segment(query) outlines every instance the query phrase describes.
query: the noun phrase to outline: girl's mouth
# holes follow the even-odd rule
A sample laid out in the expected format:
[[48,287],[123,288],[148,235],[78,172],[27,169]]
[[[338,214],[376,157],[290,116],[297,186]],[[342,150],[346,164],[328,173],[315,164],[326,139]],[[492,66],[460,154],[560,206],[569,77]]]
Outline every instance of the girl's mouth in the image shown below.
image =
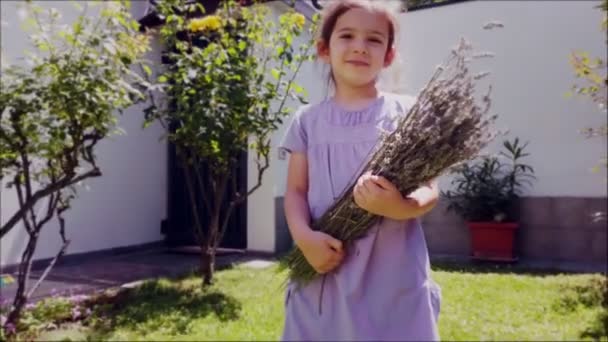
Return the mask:
[[346,62],[348,63],[346,64],[350,64],[356,66],[369,66],[369,63],[368,63],[364,61],[350,60]]

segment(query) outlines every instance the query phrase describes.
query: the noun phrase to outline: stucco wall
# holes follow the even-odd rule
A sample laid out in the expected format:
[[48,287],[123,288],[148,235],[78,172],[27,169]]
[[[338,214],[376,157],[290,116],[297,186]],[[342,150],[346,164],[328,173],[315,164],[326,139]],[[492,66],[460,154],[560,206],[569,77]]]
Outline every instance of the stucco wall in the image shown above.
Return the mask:
[[[104,176],[86,181],[87,188],[80,188],[78,198],[73,201],[72,209],[65,213],[67,234],[71,242],[67,254],[86,252],[143,244],[161,240],[160,221],[166,217],[166,148],[164,142],[158,142],[163,130],[158,125],[142,130],[143,106],[135,106],[125,111],[119,118],[119,125],[125,132],[99,143],[97,153],[99,166]],[[1,1],[2,37],[1,35],[3,63],[17,63],[27,47],[27,35],[20,27],[20,15],[17,1]],[[19,263],[28,235],[20,224],[0,241],[1,265]],[[56,220],[52,220],[43,230],[34,259],[49,258],[56,254],[61,244]],[[14,190],[9,190],[2,186],[1,193],[0,222],[5,223],[17,208],[17,200]],[[63,16],[62,23],[71,24],[78,14],[70,1],[35,1],[44,8],[56,7]],[[144,14],[145,3],[134,1],[132,5],[132,14],[136,18]],[[160,62],[160,47],[155,40],[154,48],[149,54],[148,59]],[[90,9],[90,14],[96,9]]]

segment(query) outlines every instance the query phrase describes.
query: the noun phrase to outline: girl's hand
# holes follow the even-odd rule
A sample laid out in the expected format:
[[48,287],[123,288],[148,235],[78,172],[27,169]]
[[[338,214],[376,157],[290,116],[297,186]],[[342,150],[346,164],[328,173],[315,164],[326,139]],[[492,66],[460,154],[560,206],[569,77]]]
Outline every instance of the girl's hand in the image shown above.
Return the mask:
[[362,175],[358,180],[354,188],[354,199],[356,204],[363,209],[373,214],[388,217],[395,217],[403,205],[399,205],[404,201],[403,197],[397,188],[389,181],[385,178],[380,176],[375,176],[368,172]]
[[382,216],[398,220],[404,220],[419,217],[425,214],[433,208],[436,204],[438,199],[439,193],[436,181],[432,181],[427,185],[422,186],[404,198],[398,190],[393,184],[383,177],[371,175],[371,173],[366,173],[360,177],[354,189],[354,199],[356,204],[363,209],[373,214]]
[[325,233],[309,229],[296,243],[307,260],[316,271],[321,274],[324,274],[331,271],[340,265],[344,257],[344,254],[342,242]]

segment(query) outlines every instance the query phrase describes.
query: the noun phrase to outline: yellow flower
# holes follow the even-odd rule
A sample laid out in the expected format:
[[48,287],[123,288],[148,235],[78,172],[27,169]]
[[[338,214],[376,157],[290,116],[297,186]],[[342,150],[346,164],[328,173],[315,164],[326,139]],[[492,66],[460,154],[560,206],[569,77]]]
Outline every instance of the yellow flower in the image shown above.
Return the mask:
[[209,30],[219,30],[222,26],[222,21],[220,17],[215,15],[210,15],[205,17],[191,20],[188,27],[191,31],[195,32]]
[[293,20],[296,25],[300,28],[304,26],[306,19],[303,14],[298,13],[294,13],[293,16]]

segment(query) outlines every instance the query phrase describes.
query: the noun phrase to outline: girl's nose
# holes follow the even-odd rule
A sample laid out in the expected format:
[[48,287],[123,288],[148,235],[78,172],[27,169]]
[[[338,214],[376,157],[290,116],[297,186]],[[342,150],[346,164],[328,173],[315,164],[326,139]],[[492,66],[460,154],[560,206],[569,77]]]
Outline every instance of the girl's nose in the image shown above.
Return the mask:
[[367,49],[364,41],[360,40],[361,39],[357,39],[353,41],[353,52],[358,53],[364,54],[367,53]]

